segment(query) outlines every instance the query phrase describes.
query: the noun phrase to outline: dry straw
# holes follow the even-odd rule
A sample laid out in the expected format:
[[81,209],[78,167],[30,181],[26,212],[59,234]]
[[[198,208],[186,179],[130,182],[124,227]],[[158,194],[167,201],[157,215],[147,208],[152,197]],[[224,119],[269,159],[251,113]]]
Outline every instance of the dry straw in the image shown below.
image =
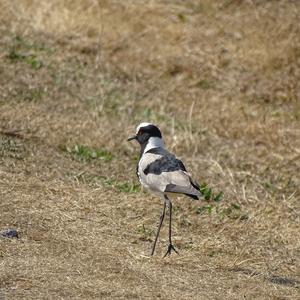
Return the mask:
[[[299,23],[300,5],[298,1],[83,1],[2,1],[0,5],[0,229],[16,228],[19,232],[19,239],[0,238],[0,299],[289,299],[299,299],[300,233],[299,229],[300,119],[300,27]],[[125,142],[128,135],[140,121],[151,121],[160,125],[169,149],[177,153],[200,183],[206,182],[215,192],[224,191],[224,199],[219,202],[193,202],[185,198],[174,199],[174,240],[181,255],[161,260],[167,239],[167,229],[163,228],[157,256],[150,258],[149,253],[156,226],[153,222],[161,206],[156,198],[139,190],[134,172],[136,149]]]

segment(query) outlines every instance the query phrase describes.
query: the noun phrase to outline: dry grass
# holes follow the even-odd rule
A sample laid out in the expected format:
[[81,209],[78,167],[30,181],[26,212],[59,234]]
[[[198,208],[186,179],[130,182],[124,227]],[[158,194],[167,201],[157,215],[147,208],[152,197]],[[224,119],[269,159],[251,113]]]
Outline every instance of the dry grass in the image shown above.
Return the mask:
[[[300,129],[300,3],[296,1],[195,1],[91,1],[28,1],[0,1],[0,198],[0,229],[15,228],[20,232],[20,239],[0,239],[0,299],[242,299],[296,299],[300,297],[300,232],[299,228],[300,214]],[[174,199],[174,241],[181,254],[167,259],[160,258],[166,249],[167,231],[163,230],[156,257],[148,257],[161,206],[160,200],[136,188],[135,168],[138,148],[125,140],[140,121],[154,121],[162,128],[168,147],[181,157],[199,182],[207,182],[216,191],[223,191],[225,196],[220,204],[209,203],[211,211],[196,212],[204,204],[184,198]],[[76,146],[84,145],[89,150],[80,152]],[[95,159],[92,148],[98,151]]]

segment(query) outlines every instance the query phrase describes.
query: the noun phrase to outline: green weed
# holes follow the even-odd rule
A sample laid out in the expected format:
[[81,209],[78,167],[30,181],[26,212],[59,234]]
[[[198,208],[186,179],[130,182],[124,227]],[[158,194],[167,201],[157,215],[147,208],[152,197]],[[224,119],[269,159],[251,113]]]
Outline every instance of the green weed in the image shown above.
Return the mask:
[[40,88],[34,88],[32,89],[27,89],[19,92],[21,93],[18,96],[19,99],[20,97],[20,100],[32,101],[33,102],[37,101],[41,99],[45,91]]
[[211,215],[213,213],[217,214],[222,220],[225,216],[226,217],[230,219],[237,220],[237,219],[243,221],[249,219],[249,216],[247,212],[242,211],[242,209],[240,205],[236,203],[232,203],[228,206],[222,207],[209,204],[205,205],[201,207],[197,208],[196,213],[199,214],[207,214]]
[[153,229],[146,228],[144,224],[143,224],[139,226],[138,225],[137,231],[140,235],[139,240],[144,241],[150,241],[151,243],[152,239],[153,238],[151,238],[154,233]]
[[112,188],[119,192],[128,193],[136,193],[140,191],[140,185],[137,183],[133,183],[125,181],[118,181],[117,179],[113,178],[107,178],[103,180],[104,185],[107,187]]
[[108,151],[105,149],[94,149],[84,145],[76,144],[75,146],[71,147],[65,146],[61,146],[62,150],[65,151],[70,154],[76,159],[80,161],[89,161],[98,159],[102,160],[106,162],[111,161],[113,157],[112,153]]
[[240,205],[235,203],[231,203],[230,206],[227,207],[220,210],[219,212],[220,214],[229,218],[232,219],[246,220],[249,218],[248,213],[243,212]]
[[11,138],[9,137],[1,136],[0,134],[0,157],[8,158],[6,157],[18,159],[23,159],[26,152],[26,150],[25,146],[20,140]]
[[44,65],[43,61],[39,58],[39,54],[42,52],[53,53],[54,49],[47,47],[43,44],[38,43],[30,41],[28,41],[20,36],[16,36],[13,40],[13,44],[10,48],[8,55],[7,53],[7,58],[8,58],[13,62],[24,62],[29,65],[32,69],[37,70],[38,70],[44,66]]
[[43,63],[40,59],[39,60],[35,54],[25,53],[23,53],[19,51],[14,48],[12,48],[7,56],[10,60],[14,62],[18,61],[22,61],[28,64],[32,69],[37,70],[43,67]]
[[211,214],[214,208],[212,205],[204,205],[204,206],[197,208],[196,212],[197,214],[201,214],[206,213]]
[[204,79],[200,80],[199,82],[197,82],[196,86],[203,89],[209,89],[213,87],[213,86],[212,82],[211,82],[206,79]]
[[198,208],[197,207],[196,213],[199,214],[211,214],[214,212],[222,218],[227,217],[231,219],[237,219],[244,220],[248,219],[248,214],[242,211],[242,210],[240,205],[236,203],[232,203],[228,206],[223,207],[215,204],[220,202],[223,198],[223,193],[222,191],[218,193],[217,194],[213,193],[212,188],[208,187],[209,186],[205,183],[201,185],[200,186],[200,190],[202,194],[204,199],[204,200],[209,203],[205,205]]
[[72,177],[74,177],[79,181],[87,184],[96,185],[100,185],[105,187],[109,189],[112,189],[118,192],[127,193],[138,193],[141,189],[139,184],[133,182],[121,181],[116,178],[112,177],[108,177],[100,176],[92,174],[80,173],[81,174],[72,175]]
[[53,53],[54,51],[54,49],[47,46],[43,43],[41,43],[30,41],[18,35],[13,39],[14,45],[15,47],[29,49],[37,51],[45,51],[49,53]]
[[221,201],[223,197],[223,193],[222,191],[217,194],[214,194],[211,188],[210,189],[206,183],[205,183],[201,185],[200,186],[200,190],[204,198],[204,200],[209,201],[219,202]]

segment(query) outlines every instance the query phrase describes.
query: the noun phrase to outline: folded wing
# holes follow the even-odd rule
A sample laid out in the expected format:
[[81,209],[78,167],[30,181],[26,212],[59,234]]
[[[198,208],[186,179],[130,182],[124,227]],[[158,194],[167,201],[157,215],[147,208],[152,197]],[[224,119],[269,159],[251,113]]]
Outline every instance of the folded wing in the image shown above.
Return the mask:
[[161,192],[180,193],[184,194],[194,199],[199,199],[201,193],[198,185],[194,183],[190,176],[187,172],[185,167],[181,160],[177,159],[175,156],[164,149],[156,149],[155,152],[148,153],[148,155],[157,155],[157,159],[154,160],[150,163],[143,169],[143,173],[147,176],[145,176],[146,185],[152,190]]
[[178,193],[180,193],[184,194],[194,199],[198,199],[201,197],[201,193],[198,185],[194,183],[189,175],[184,171],[175,171],[177,172],[173,172],[164,174],[167,180],[165,181],[170,182],[166,185],[164,193],[165,192]]

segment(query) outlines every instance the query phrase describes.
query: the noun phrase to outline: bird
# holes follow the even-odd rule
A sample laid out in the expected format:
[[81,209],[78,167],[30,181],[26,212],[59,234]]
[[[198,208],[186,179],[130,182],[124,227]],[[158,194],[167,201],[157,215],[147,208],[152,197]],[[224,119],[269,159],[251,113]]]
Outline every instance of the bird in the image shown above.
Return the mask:
[[199,200],[202,195],[199,185],[195,182],[187,171],[182,161],[173,154],[166,150],[160,129],[152,123],[142,122],[137,126],[135,134],[126,140],[129,141],[136,140],[140,146],[140,157],[136,169],[136,173],[141,185],[161,198],[163,202],[163,208],[160,217],[156,235],[152,248],[151,255],[152,257],[154,255],[157,242],[159,235],[166,213],[166,209],[168,206],[169,216],[169,244],[164,257],[171,255],[172,250],[179,255],[172,242],[172,203],[168,195],[173,194],[171,193],[183,194],[195,200]]

